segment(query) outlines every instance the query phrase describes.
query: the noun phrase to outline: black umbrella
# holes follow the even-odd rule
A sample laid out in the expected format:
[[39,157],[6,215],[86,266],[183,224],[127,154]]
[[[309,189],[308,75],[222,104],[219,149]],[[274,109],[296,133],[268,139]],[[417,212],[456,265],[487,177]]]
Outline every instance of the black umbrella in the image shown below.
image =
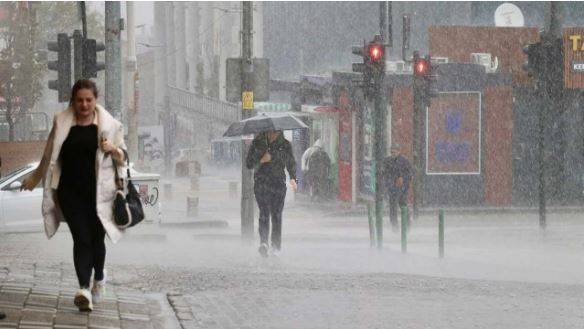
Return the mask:
[[288,130],[305,129],[309,127],[298,119],[290,114],[281,115],[268,115],[265,113],[231,124],[227,131],[222,135],[225,137],[239,136],[244,135],[255,134],[268,131]]

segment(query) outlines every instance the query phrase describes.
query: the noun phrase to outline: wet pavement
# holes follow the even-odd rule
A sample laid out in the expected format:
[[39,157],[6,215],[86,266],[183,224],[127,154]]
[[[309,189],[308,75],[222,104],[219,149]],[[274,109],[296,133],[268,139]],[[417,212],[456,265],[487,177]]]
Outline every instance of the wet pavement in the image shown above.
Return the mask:
[[[437,252],[437,224],[435,216],[427,215],[416,221],[409,235],[408,254],[400,253],[400,235],[386,229],[384,250],[370,248],[367,218],[349,213],[343,216],[330,215],[329,208],[290,199],[284,213],[283,253],[277,258],[262,259],[257,252],[257,241],[243,242],[240,236],[238,199],[229,196],[228,181],[208,177],[201,179],[201,211],[195,218],[182,217],[180,225],[145,223],[130,230],[121,242],[115,245],[108,242],[107,269],[110,276],[106,301],[89,314],[79,314],[71,299],[77,286],[72,261],[72,240],[65,226],[49,241],[42,232],[0,234],[0,309],[7,312],[8,318],[0,322],[0,328],[175,328],[523,328],[580,328],[584,320],[581,309],[584,299],[584,268],[582,261],[584,227],[578,213],[550,214],[548,230],[540,231],[534,214],[446,214],[446,258],[440,259]],[[204,221],[210,214],[228,223],[227,227],[182,225],[189,222]],[[179,199],[175,211],[181,213]]]
[[[79,312],[73,301],[76,290],[77,280],[70,268],[70,264],[63,263],[47,264],[22,262],[18,265],[4,266],[0,269],[0,310],[6,313],[7,318],[0,322],[0,328],[49,328],[146,329],[180,328],[164,294],[151,294],[121,288],[110,284],[102,301],[94,305],[94,310],[90,312]],[[111,281],[116,282],[116,271],[110,271]]]

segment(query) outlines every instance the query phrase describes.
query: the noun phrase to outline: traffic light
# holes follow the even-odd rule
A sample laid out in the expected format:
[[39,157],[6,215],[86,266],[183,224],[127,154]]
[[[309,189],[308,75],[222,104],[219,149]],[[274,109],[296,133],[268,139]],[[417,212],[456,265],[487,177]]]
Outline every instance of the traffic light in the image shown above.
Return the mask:
[[550,97],[561,97],[564,89],[564,69],[563,40],[560,38],[543,43],[543,51],[544,55],[542,61],[544,75],[542,77],[545,83],[545,89]]
[[384,45],[376,41],[373,41],[368,44],[367,48],[368,52],[367,53],[367,60],[366,65],[368,65],[371,69],[374,74],[380,74],[384,72],[385,68],[385,58]]
[[57,52],[57,61],[48,61],[48,68],[57,72],[58,75],[57,80],[48,81],[48,88],[58,91],[58,102],[64,102],[68,101],[71,88],[71,45],[69,37],[66,33],[59,33],[56,42],[48,42],[47,46],[49,51]]
[[353,72],[358,72],[363,74],[363,84],[366,94],[370,94],[373,92],[373,88],[380,85],[381,78],[385,72],[385,50],[384,46],[380,41],[380,36],[375,36],[374,40],[370,42],[364,42],[364,46],[356,46],[352,47],[352,53],[362,58],[362,63],[353,63],[352,66]]
[[353,72],[362,73],[364,74],[367,73],[367,69],[366,65],[367,59],[366,61],[367,54],[366,56],[365,46],[353,46],[352,49],[352,53],[362,58],[363,63],[352,63],[352,68]]
[[425,106],[429,106],[432,98],[437,96],[438,92],[436,88],[436,84],[437,76],[436,72],[437,66],[432,65],[431,56],[429,55],[424,58],[420,57],[418,51],[414,52],[413,64],[414,86],[416,94]]
[[523,49],[524,54],[527,56],[527,63],[523,64],[523,68],[527,73],[531,77],[538,77],[543,69],[542,62],[543,57],[542,50],[543,50],[541,42],[526,45]]
[[105,51],[105,45],[101,42],[97,42],[93,39],[85,39],[83,45],[83,78],[96,78],[98,71],[105,70],[105,62],[97,62],[97,53],[101,51]]
[[560,97],[564,87],[564,73],[563,40],[559,39],[546,40],[541,42],[530,44],[524,47],[523,51],[527,56],[527,62],[523,65],[523,69],[527,72],[529,76],[537,79],[538,88],[545,92],[550,97]]

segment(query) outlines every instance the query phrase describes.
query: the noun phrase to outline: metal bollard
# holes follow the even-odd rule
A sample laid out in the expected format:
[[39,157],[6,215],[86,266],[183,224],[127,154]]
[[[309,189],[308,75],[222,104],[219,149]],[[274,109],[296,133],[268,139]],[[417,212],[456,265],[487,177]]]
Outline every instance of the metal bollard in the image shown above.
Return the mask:
[[376,246],[376,236],[374,219],[372,207],[373,207],[371,203],[367,204],[368,213],[369,225],[370,241],[370,245],[372,248]]
[[403,207],[401,207],[401,247],[402,253],[406,253],[407,251],[407,234],[409,221],[409,217],[407,205]]
[[172,188],[172,184],[170,183],[165,183],[163,184],[164,194],[165,200],[171,200],[173,199]]
[[234,199],[237,198],[237,191],[238,183],[236,182],[229,182],[229,195],[230,199]]
[[194,217],[198,216],[198,214],[199,198],[196,196],[187,196],[187,217]]
[[439,212],[439,257],[442,258],[444,257],[444,210],[440,209]]
[[199,191],[199,176],[197,175],[193,176],[192,175],[190,182],[191,191]]

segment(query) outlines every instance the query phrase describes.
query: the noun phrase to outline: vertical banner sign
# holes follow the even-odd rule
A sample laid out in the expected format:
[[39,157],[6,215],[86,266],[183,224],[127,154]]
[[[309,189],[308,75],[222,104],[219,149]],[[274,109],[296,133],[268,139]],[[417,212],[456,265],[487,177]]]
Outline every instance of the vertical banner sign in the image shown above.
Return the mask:
[[449,92],[440,94],[433,101],[426,113],[427,126],[426,137],[426,174],[431,175],[479,175],[481,171],[481,94],[477,92]]
[[249,91],[246,91],[242,93],[242,108],[245,110],[252,110],[254,109],[253,92]]
[[374,131],[373,113],[374,107],[371,102],[367,102],[367,104],[363,110],[363,141],[361,151],[362,154],[361,159],[361,179],[360,190],[362,198],[366,200],[373,201],[375,196],[375,164],[373,138]]
[[567,89],[584,89],[584,28],[580,27],[574,27],[572,28],[565,28],[563,32],[564,62],[564,84]]

